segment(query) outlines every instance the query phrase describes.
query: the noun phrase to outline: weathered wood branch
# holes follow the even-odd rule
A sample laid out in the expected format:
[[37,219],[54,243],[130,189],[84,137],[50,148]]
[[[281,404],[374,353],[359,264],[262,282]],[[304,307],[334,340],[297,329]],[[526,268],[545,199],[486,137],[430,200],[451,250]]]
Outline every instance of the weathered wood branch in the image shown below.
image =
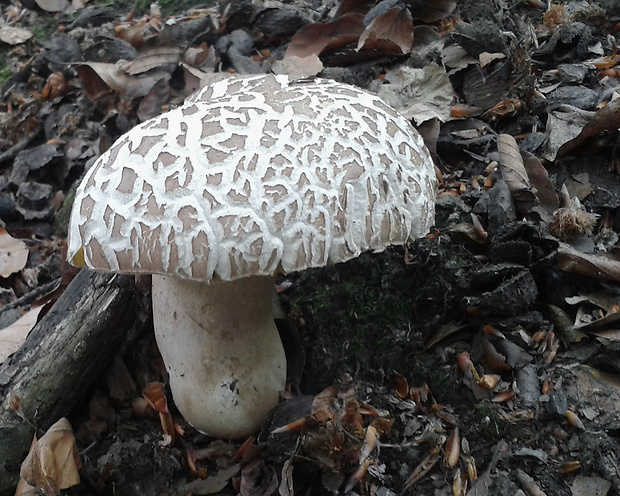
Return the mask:
[[20,465],[28,451],[35,429],[39,435],[58,419],[68,414],[94,380],[98,378],[114,354],[128,337],[135,336],[144,323],[148,307],[144,302],[144,296],[136,291],[132,276],[97,273],[83,269],[52,308],[34,328],[19,351],[0,366],[0,495],[11,494],[18,479]]

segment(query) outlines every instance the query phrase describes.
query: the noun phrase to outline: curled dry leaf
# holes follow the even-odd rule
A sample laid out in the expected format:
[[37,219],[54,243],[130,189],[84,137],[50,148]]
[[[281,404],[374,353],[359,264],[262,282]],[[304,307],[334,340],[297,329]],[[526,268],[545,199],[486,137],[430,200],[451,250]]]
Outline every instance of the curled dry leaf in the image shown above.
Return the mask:
[[151,382],[146,386],[142,392],[143,396],[151,407],[159,413],[160,420],[164,436],[169,436],[170,441],[173,445],[175,438],[176,430],[175,425],[167,405],[167,401],[163,389],[163,384],[158,382]]
[[578,251],[567,244],[561,243],[555,261],[555,268],[563,271],[577,274],[599,280],[604,280],[616,282],[620,282],[620,261],[610,258],[604,256],[588,254]]
[[523,214],[531,213],[533,206],[537,203],[537,199],[534,193],[517,144],[515,138],[505,133],[498,136],[498,149],[500,157],[500,169],[504,180],[509,190],[518,211]]
[[285,53],[284,59],[291,57],[298,57],[302,59],[311,55],[320,55],[326,53],[332,52],[348,44],[358,40],[363,31],[363,15],[354,13],[345,15],[329,23],[321,23],[309,24],[303,27],[293,36],[289,45]]
[[376,17],[366,28],[361,35],[358,42],[357,50],[366,50],[385,51],[392,52],[398,55],[409,53],[412,47],[414,38],[413,23],[410,11],[403,7],[396,7]]
[[392,376],[392,383],[397,395],[402,399],[408,398],[409,394],[409,387],[407,379],[402,375],[395,371],[393,371]]
[[45,305],[34,306],[25,314],[13,323],[0,331],[0,364],[19,349],[32,329],[37,323],[39,314]]
[[60,494],[60,490],[76,485],[80,482],[78,471],[81,467],[81,463],[71,425],[66,418],[62,418],[49,428],[47,432],[40,440],[34,439],[27,457],[21,466],[20,477],[36,490],[38,494],[44,494],[51,496]]
[[67,82],[66,78],[62,72],[53,72],[48,78],[46,84],[41,93],[41,97],[44,99],[51,100],[61,95],[66,91],[67,87]]
[[498,352],[494,345],[489,341],[491,340],[485,338],[483,341],[483,346],[484,356],[487,363],[492,370],[497,373],[502,373],[507,372],[511,370],[511,366],[506,362],[505,356]]
[[28,257],[29,250],[27,246],[23,241],[13,238],[5,229],[0,227],[0,276],[5,278],[10,276],[12,274],[21,270],[25,267]]
[[584,145],[591,139],[603,131],[610,130],[617,130],[620,126],[620,99],[616,99],[604,107],[595,112],[591,120],[586,124],[578,135],[573,139],[563,144],[559,149],[557,153],[558,158],[564,156],[568,153]]

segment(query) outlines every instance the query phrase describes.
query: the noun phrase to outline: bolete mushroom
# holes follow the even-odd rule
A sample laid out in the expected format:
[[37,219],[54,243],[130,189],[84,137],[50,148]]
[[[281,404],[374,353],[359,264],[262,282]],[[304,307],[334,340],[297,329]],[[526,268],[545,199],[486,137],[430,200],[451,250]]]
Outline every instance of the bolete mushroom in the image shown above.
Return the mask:
[[327,80],[291,81],[285,76],[262,75],[226,78],[206,87],[180,107],[138,125],[116,141],[87,172],[76,194],[69,232],[69,260],[82,259],[92,269],[139,274],[153,274],[153,308],[156,337],[169,375],[174,402],[187,421],[200,431],[216,437],[239,438],[255,431],[278,401],[280,391],[285,387],[286,359],[272,316],[273,275],[347,261],[368,250],[378,251],[426,233],[434,219],[435,176],[432,158],[412,125],[375,95],[351,86]]

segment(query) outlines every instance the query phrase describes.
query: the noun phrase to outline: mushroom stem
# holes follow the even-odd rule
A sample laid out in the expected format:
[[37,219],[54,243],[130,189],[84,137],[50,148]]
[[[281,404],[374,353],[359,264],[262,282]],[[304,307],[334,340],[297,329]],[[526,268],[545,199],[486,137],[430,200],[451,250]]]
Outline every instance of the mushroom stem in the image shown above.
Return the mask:
[[158,345],[168,372],[173,397],[176,405],[186,420],[200,431],[214,437],[237,438],[246,436],[257,430],[279,399],[279,392],[284,389],[286,380],[286,359],[283,347],[273,320],[272,301],[274,277],[256,276],[228,282],[201,283],[164,275],[153,275],[152,297],[155,333]]

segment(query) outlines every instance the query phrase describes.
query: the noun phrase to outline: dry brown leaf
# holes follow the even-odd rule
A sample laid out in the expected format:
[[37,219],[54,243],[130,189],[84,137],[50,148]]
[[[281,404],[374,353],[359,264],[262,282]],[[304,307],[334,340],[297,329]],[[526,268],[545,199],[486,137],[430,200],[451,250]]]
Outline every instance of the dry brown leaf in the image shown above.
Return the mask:
[[620,282],[620,261],[603,256],[587,254],[579,251],[564,243],[561,243],[555,261],[555,268],[562,271],[574,273],[595,279]]
[[521,154],[524,166],[527,172],[528,177],[532,185],[535,189],[535,194],[539,201],[539,205],[533,209],[541,215],[542,220],[549,222],[552,214],[559,206],[559,201],[558,196],[553,185],[549,179],[547,170],[536,156],[524,150]]
[[25,267],[28,257],[29,251],[27,246],[23,241],[13,238],[5,229],[0,227],[0,276],[5,278],[10,276],[12,274],[21,270]]
[[36,325],[39,314],[44,307],[44,304],[34,307],[12,324],[0,330],[0,364],[19,349],[32,329]]
[[523,214],[531,213],[533,206],[537,203],[537,199],[534,193],[517,144],[515,138],[505,133],[498,136],[498,150],[500,157],[500,169],[504,180],[509,190],[518,211]]
[[369,10],[371,4],[370,0],[342,0],[334,16],[334,20],[348,14],[360,14],[365,15]]
[[388,51],[397,54],[406,54],[410,52],[412,47],[414,38],[413,21],[410,13],[408,9],[399,7],[395,7],[374,19],[366,28],[360,37],[358,43],[357,50],[367,50]]
[[575,149],[585,144],[591,139],[603,131],[608,130],[616,130],[620,128],[620,99],[616,99],[604,107],[594,113],[593,117],[583,128],[577,137],[563,144],[558,151],[556,157],[561,157]]
[[486,361],[488,365],[491,370],[497,373],[503,373],[511,370],[511,366],[506,362],[506,358],[502,354],[498,352],[494,345],[486,337],[483,341],[483,346],[484,356]]
[[171,444],[174,444],[176,435],[175,425],[167,405],[167,400],[163,388],[163,384],[158,382],[150,382],[143,390],[142,394],[152,408],[158,412],[164,436],[169,440]]
[[121,67],[123,71],[132,76],[146,73],[155,69],[160,69],[166,72],[173,72],[178,65],[181,59],[183,49],[179,47],[164,46],[155,48],[146,52],[141,53],[139,58],[128,62]]
[[331,52],[358,40],[363,31],[363,15],[355,13],[351,14],[347,14],[329,23],[321,23],[309,24],[303,27],[293,36],[284,56],[285,59],[292,56],[303,58],[313,55],[319,55]]
[[88,98],[95,102],[104,96],[113,92],[124,96],[129,99],[145,96],[157,82],[163,78],[167,79],[171,76],[168,73],[156,70],[152,71],[147,74],[140,77],[129,75],[114,64],[93,62],[88,62],[77,65],[76,69]]
[[406,399],[409,395],[409,386],[406,377],[399,373],[393,370],[392,377],[392,383],[396,393],[401,399]]
[[27,457],[21,466],[20,477],[36,490],[38,494],[43,494],[51,496],[60,494],[60,490],[76,485],[80,482],[78,471],[81,467],[81,463],[71,425],[66,418],[62,418],[50,427],[45,435],[40,440],[34,439]]

